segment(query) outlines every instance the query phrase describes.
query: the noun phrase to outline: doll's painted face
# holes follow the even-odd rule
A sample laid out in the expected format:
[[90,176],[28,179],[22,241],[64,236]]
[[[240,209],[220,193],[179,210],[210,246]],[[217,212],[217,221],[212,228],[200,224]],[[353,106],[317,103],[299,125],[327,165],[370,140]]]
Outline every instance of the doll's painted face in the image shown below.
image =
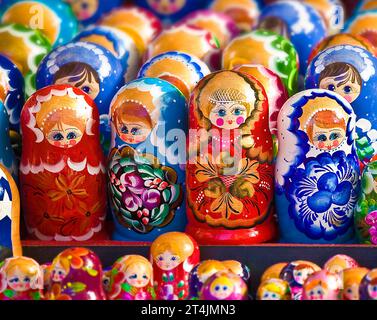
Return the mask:
[[224,300],[228,298],[232,293],[234,288],[233,289],[233,285],[229,279],[225,277],[220,277],[216,279],[215,279],[211,285],[210,288],[210,294],[218,300]]
[[58,263],[57,263],[53,269],[51,273],[51,277],[52,281],[57,282],[62,282],[67,275],[67,273],[62,266]]
[[348,300],[359,300],[359,285],[355,283],[347,286],[346,285],[343,291],[343,296]]
[[310,300],[323,300],[324,294],[325,296],[325,291],[323,287],[320,284],[312,288],[306,292]]
[[97,72],[90,66],[84,63],[74,62],[63,65],[55,75],[54,80],[55,84],[67,84],[71,85],[80,89],[90,96],[94,100],[96,99],[100,91],[100,80]]
[[350,103],[354,102],[359,96],[361,91],[362,81],[361,77],[357,70],[352,66],[348,64],[344,63],[334,63],[329,65],[321,72],[319,80],[320,82],[319,87],[322,89],[326,89],[335,92],[339,94],[343,97]]
[[335,112],[327,110],[323,110],[325,111],[320,111],[314,115],[309,124],[307,128],[307,131],[310,142],[317,148],[323,150],[331,150],[337,148],[344,140],[346,136],[346,127],[345,120],[338,117]]
[[249,115],[250,103],[246,100],[246,96],[242,93],[235,89],[231,89],[225,90],[219,89],[212,94],[210,98],[210,108],[209,119],[213,125],[219,128],[224,129],[230,130],[238,128],[245,122]]
[[138,288],[142,288],[146,286],[150,283],[150,274],[146,267],[142,264],[134,264],[129,267],[126,271],[125,275],[128,283],[132,286]]
[[68,0],[77,18],[81,21],[86,20],[90,18],[97,12],[98,8],[99,5],[98,0]]
[[370,298],[374,300],[377,300],[377,282],[376,284],[372,284],[368,285],[368,293]]
[[164,252],[158,255],[155,260],[158,266],[163,270],[167,271],[172,270],[175,268],[182,262],[180,257],[177,255],[169,251],[164,251]]
[[64,148],[71,148],[77,145],[81,141],[83,134],[81,130],[73,125],[62,123],[56,123],[54,127],[47,133],[47,139],[50,144],[57,147]]
[[186,3],[186,0],[147,0],[148,4],[157,12],[164,15],[173,14],[177,12],[183,8]]
[[19,292],[24,292],[31,289],[31,284],[32,280],[31,277],[23,273],[19,268],[16,267],[14,268],[8,272],[7,277],[7,282],[9,287],[13,290]]
[[311,274],[314,272],[312,268],[310,267],[300,267],[296,269],[294,269],[293,274],[294,280],[298,283],[302,285],[309,276]]
[[281,295],[275,292],[271,291],[270,291],[266,289],[265,291],[264,289],[262,296],[262,300],[281,300]]

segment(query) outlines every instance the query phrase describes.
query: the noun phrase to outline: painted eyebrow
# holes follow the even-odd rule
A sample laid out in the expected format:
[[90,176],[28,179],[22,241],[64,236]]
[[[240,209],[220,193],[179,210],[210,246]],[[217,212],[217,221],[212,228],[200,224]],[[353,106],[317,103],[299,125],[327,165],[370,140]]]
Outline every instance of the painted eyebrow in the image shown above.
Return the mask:
[[70,130],[80,130],[76,128],[68,128],[66,129],[65,130],[65,131]]

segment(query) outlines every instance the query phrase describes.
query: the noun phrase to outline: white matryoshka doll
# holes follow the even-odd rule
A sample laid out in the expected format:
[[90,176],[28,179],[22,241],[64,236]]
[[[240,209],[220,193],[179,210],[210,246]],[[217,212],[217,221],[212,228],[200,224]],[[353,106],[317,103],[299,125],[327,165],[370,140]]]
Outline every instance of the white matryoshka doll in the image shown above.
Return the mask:
[[23,135],[23,149],[20,168],[20,184],[22,191],[22,203],[28,231],[31,237],[42,240],[73,241],[71,240],[84,241],[100,236],[102,231],[106,212],[106,169],[105,160],[99,141],[99,118],[98,111],[92,99],[80,89],[67,85],[53,85],[37,91],[26,103],[21,114],[21,123]]
[[280,225],[282,242],[309,243],[347,243],[353,241],[354,236],[353,221],[353,212],[358,196],[360,172],[354,142],[355,115],[349,103],[341,96],[331,91],[318,89],[310,89],[297,94],[288,100],[280,111],[278,119],[278,130],[279,148],[275,172],[276,194],[276,204]]
[[189,162],[187,166],[188,217],[189,223],[186,231],[201,244],[243,245],[271,241],[275,236],[275,230],[273,198],[273,145],[269,126],[268,101],[264,89],[256,79],[244,73],[233,71],[220,71],[210,74],[201,80],[191,96],[190,107],[190,130],[188,150],[189,154]]
[[113,239],[132,241],[152,241],[161,234],[170,231],[183,231],[186,225],[184,194],[185,186],[185,173],[184,168],[186,161],[187,104],[184,96],[178,89],[167,81],[154,78],[142,78],[129,83],[120,90],[112,101],[110,113],[112,132],[112,149],[109,156],[108,170],[110,199],[114,215],[115,227]]

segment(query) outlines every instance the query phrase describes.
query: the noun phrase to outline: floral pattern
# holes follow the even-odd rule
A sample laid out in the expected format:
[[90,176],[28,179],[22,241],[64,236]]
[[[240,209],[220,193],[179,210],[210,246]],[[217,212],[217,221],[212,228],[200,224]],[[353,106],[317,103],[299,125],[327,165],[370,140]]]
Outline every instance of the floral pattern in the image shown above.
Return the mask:
[[177,174],[173,169],[159,164],[157,159],[148,155],[140,156],[131,147],[125,147],[120,150],[115,149],[112,153],[109,174],[109,188],[115,215],[119,223],[127,227],[131,227],[136,231],[140,233],[147,233],[158,227],[162,227],[170,223],[174,217],[175,211],[183,201],[183,191],[181,185],[177,184]]
[[289,214],[293,218],[298,229],[305,233],[309,237],[316,239],[323,238],[327,240],[333,240],[340,234],[345,233],[353,222],[353,210],[358,197],[359,181],[358,169],[348,164],[354,162],[347,159],[344,152],[339,151],[331,155],[327,153],[320,154],[317,158],[309,158],[305,164],[305,168],[301,168],[297,169],[293,176],[291,185],[287,188],[286,193],[290,203],[289,210]]
[[366,216],[365,221],[368,226],[370,226],[369,231],[369,232],[371,243],[376,245],[377,243],[377,211],[373,211]]

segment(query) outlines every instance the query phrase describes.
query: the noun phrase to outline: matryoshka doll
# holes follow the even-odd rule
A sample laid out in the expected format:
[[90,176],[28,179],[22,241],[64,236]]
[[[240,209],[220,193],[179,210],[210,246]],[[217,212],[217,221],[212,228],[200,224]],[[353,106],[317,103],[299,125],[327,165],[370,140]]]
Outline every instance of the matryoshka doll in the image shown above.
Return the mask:
[[219,71],[202,79],[191,96],[190,109],[190,134],[188,142],[189,159],[186,172],[187,176],[188,207],[187,211],[189,222],[186,231],[201,244],[245,245],[269,241],[276,237],[276,227],[274,218],[273,193],[273,148],[271,134],[269,128],[268,102],[264,89],[256,79],[243,73],[232,71]]
[[257,22],[260,11],[260,1],[254,0],[235,0],[231,1],[225,0],[209,0],[209,8],[214,11],[226,14],[228,16],[234,20],[237,26],[242,32],[251,31]]
[[192,269],[190,273],[189,280],[189,299],[195,300],[199,299],[199,294],[202,288],[205,283],[211,276],[220,271],[229,271],[227,267],[225,266],[223,262],[216,260],[206,260],[201,262]]
[[348,20],[344,30],[347,32],[355,35],[359,35],[364,38],[365,38],[371,42],[375,46],[377,46],[377,29],[376,25],[377,21],[377,7],[373,10],[367,10],[358,12],[352,17]]
[[279,278],[282,270],[283,270],[284,267],[286,267],[288,263],[284,262],[280,262],[273,265],[266,269],[263,274],[262,274],[260,283],[262,283],[270,279]]
[[355,116],[351,106],[343,97],[329,90],[315,89],[310,89],[297,94],[288,100],[280,111],[278,121],[278,131],[279,147],[275,170],[275,198],[280,227],[282,242],[297,243],[347,243],[354,242],[353,211],[358,198],[360,170],[354,143]]
[[340,300],[341,294],[341,278],[336,274],[330,272],[326,270],[322,270],[314,273],[309,276],[306,280],[303,286],[303,291],[302,300]]
[[373,155],[377,154],[377,138],[374,133],[377,128],[377,100],[372,97],[377,87],[377,58],[371,53],[363,48],[349,45],[341,45],[329,48],[322,52],[313,59],[309,66],[305,81],[305,86],[307,89],[314,88],[326,89],[337,93],[344,97],[351,105],[356,115],[356,130],[357,138],[356,142],[357,152],[360,160],[365,163],[370,161]]
[[51,45],[49,41],[39,30],[35,30],[16,24],[8,24],[6,25],[0,25],[0,54],[4,55],[12,61],[18,68],[24,77],[25,81],[25,95],[29,96],[35,92],[36,88],[36,72],[41,61],[44,57],[51,49]]
[[[128,6],[124,7],[116,8],[102,17],[99,24],[114,27],[128,34],[133,39],[141,57],[142,57],[151,41],[161,32],[162,28],[161,22],[153,13],[148,10],[134,6]],[[107,2],[109,0],[102,0]]]
[[250,268],[246,265],[238,261],[234,260],[226,260],[221,262],[226,266],[229,271],[239,276],[247,283],[248,283],[251,277],[251,272]]
[[287,282],[281,279],[277,278],[271,278],[262,282],[258,289],[257,294],[257,300],[291,300],[291,293],[290,288]]
[[356,260],[349,256],[341,254],[339,254],[332,257],[328,260],[326,262],[324,265],[323,269],[324,269],[330,272],[337,274],[342,277],[343,275],[343,271],[350,268],[356,268],[359,266]]
[[174,51],[170,51],[156,56],[151,59],[144,64],[139,71],[138,78],[148,77],[153,78],[159,78],[167,81],[174,85],[185,95],[186,99],[189,99],[191,92],[202,78],[210,73],[208,66],[205,63],[194,56],[186,53]]
[[291,291],[292,300],[301,300],[303,291],[303,285],[307,278],[313,273],[321,270],[321,268],[315,264],[309,261],[297,260],[299,261],[294,261],[288,264],[282,269],[279,277],[288,283]]
[[36,261],[30,258],[18,256],[7,259],[0,264],[0,300],[41,300],[43,297],[43,274],[42,269]]
[[342,296],[343,300],[360,300],[359,289],[361,282],[365,276],[369,271],[369,269],[365,268],[358,267],[356,268],[352,268],[344,270],[343,275],[343,285]]
[[55,257],[50,268],[50,285],[45,296],[50,300],[106,300],[106,295],[102,284],[103,272],[101,263],[97,255],[89,249],[77,247],[79,248],[70,248],[65,250]]
[[40,30],[54,47],[64,44],[72,40],[78,30],[78,24],[77,19],[72,11],[71,7],[67,4],[61,1],[41,0],[30,1],[16,0],[4,0],[0,9],[0,20],[2,24],[16,23],[32,29]]
[[194,266],[198,264],[200,260],[200,253],[198,245],[193,238],[184,233],[178,232],[168,232],[158,237],[151,245],[151,255],[150,259],[152,264],[154,273],[153,277],[157,300],[185,300],[189,294],[189,276]]
[[104,191],[106,184],[106,168],[105,159],[99,141],[99,118],[97,109],[92,99],[85,93],[79,89],[68,85],[53,85],[37,91],[26,103],[21,114],[21,123],[23,135],[23,149],[20,168],[20,184],[22,192],[22,203],[28,231],[31,237],[46,241],[56,240],[61,241],[84,241],[96,237],[103,237],[107,195]]
[[113,27],[103,26],[95,26],[84,30],[75,37],[73,41],[80,42],[88,42],[100,45],[108,50],[120,61],[125,82],[128,82],[135,79],[141,60],[138,50],[132,38],[124,32]]
[[359,292],[360,300],[377,300],[377,269],[373,269],[367,273],[362,280],[359,287]]
[[223,301],[248,300],[248,290],[247,285],[243,279],[239,276],[229,271],[220,271],[213,275],[206,281],[199,294],[199,300],[218,300]]
[[106,0],[64,0],[63,1],[69,3],[74,13],[80,24],[85,26],[90,25],[97,22],[104,14],[121,5],[123,0],[110,0],[112,1]]
[[110,278],[108,294],[109,300],[154,300],[156,296],[153,285],[153,269],[151,263],[144,257],[137,255],[128,255],[117,260],[110,271]]
[[219,68],[219,61],[218,57],[219,51],[219,46],[218,42],[211,33],[204,29],[183,24],[183,25],[174,26],[161,32],[149,45],[145,58],[150,59],[160,54],[171,51],[178,51],[190,54],[204,61],[211,69],[215,70]]
[[172,231],[184,231],[186,224],[184,193],[185,189],[185,175],[184,166],[186,162],[185,145],[185,135],[187,131],[187,105],[183,94],[174,86],[167,81],[154,78],[141,78],[129,83],[120,90],[114,98],[111,105],[112,147],[109,157],[108,171],[110,200],[112,205],[115,225],[113,239],[125,241],[153,241],[162,233]]
[[79,88],[91,97],[97,105],[100,116],[100,122],[101,144],[106,155],[109,150],[111,132],[108,115],[111,101],[113,97],[119,89],[124,83],[124,79],[121,65],[114,55],[104,47],[93,43],[85,42],[74,42],[54,49],[41,63],[38,69],[37,76],[37,87],[40,89],[53,84],[68,84],[73,86]]
[[309,57],[313,47],[327,35],[326,26],[324,20],[318,11],[312,7],[312,6],[299,1],[289,0],[283,0],[266,5],[263,9],[259,18],[258,28],[270,30],[282,35],[291,40],[298,53],[300,62],[300,73],[303,77],[306,71]]
[[[233,39],[224,50],[222,60],[222,65],[224,69],[244,68],[241,65],[255,64],[261,65],[275,73],[280,77],[289,95],[293,94],[297,91],[298,69],[299,68],[298,57],[296,50],[291,42],[282,36],[271,31],[263,30],[255,30],[251,32],[240,36]],[[266,88],[267,94],[274,94]]]

